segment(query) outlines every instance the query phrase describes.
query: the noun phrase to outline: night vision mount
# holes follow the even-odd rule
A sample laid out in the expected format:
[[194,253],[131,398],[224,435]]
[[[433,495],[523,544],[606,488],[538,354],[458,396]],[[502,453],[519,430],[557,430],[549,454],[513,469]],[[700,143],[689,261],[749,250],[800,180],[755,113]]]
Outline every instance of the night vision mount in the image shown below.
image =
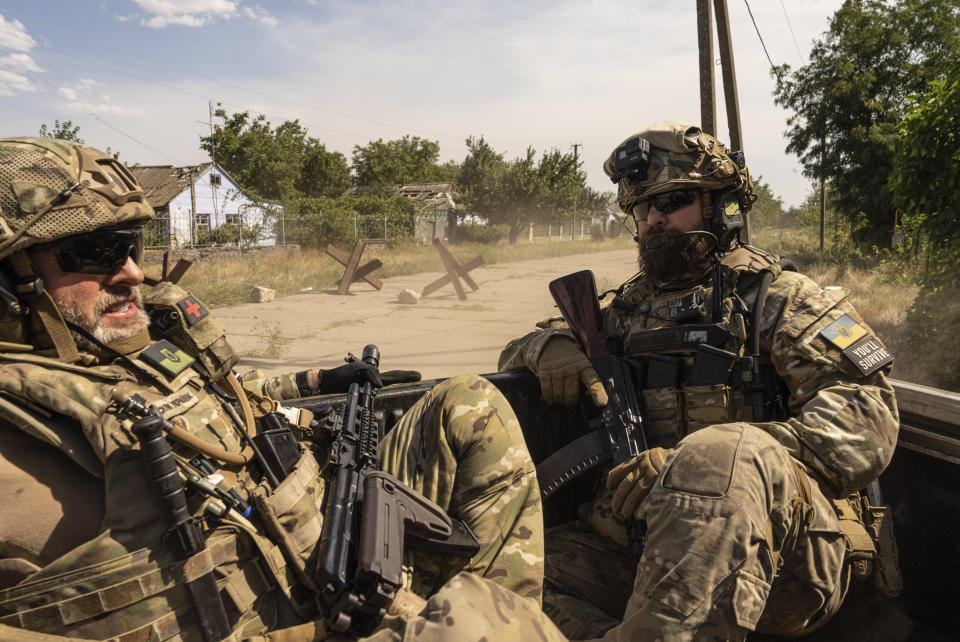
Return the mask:
[[614,151],[614,173],[609,177],[613,183],[618,183],[621,179],[626,178],[633,184],[646,180],[649,166],[650,142],[638,135],[628,140]]

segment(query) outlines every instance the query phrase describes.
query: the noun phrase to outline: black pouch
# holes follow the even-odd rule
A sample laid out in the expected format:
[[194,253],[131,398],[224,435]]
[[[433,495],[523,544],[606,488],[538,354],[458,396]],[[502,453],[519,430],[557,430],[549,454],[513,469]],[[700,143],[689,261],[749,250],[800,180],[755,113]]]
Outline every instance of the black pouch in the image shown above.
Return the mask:
[[682,357],[678,357],[660,354],[651,354],[647,359],[647,369],[645,381],[645,389],[652,389],[672,387],[678,387],[680,382],[680,377],[683,370],[683,361]]
[[734,366],[738,359],[735,353],[702,343],[698,347],[694,362],[693,370],[688,381],[688,385],[697,386],[724,384],[728,382]]
[[287,477],[294,469],[300,457],[300,449],[296,439],[285,417],[279,413],[270,413],[258,419],[259,427],[258,434],[252,438],[262,453],[266,464],[280,482]]

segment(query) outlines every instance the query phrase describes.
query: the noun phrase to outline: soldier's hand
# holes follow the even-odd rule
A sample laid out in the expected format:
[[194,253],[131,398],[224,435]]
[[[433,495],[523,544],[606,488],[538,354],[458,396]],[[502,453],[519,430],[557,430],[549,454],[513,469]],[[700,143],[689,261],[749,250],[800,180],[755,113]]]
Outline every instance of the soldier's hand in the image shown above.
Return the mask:
[[319,370],[319,394],[345,393],[352,383],[362,384],[369,381],[374,387],[383,387],[383,382],[377,368],[361,361],[353,361],[331,369]]
[[673,450],[657,447],[645,451],[633,459],[617,466],[608,473],[606,484],[608,490],[616,489],[612,501],[612,508],[615,514],[625,519],[639,518],[639,507],[653,486],[664,465],[666,457]]
[[607,394],[596,372],[587,358],[575,341],[566,337],[558,336],[550,339],[546,344],[538,360],[537,371],[542,390],[543,399],[548,403],[567,405],[575,404],[579,399],[581,381],[597,406],[605,406],[608,401]]

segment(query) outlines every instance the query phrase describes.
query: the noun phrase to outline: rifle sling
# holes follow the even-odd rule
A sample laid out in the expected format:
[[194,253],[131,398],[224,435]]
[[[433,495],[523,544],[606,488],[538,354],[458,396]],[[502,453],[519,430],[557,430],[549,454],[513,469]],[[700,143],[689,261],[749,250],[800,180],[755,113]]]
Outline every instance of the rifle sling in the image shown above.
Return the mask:
[[599,428],[574,440],[550,455],[537,466],[537,475],[543,500],[545,500],[565,484],[611,458],[611,446],[607,432],[604,428]]

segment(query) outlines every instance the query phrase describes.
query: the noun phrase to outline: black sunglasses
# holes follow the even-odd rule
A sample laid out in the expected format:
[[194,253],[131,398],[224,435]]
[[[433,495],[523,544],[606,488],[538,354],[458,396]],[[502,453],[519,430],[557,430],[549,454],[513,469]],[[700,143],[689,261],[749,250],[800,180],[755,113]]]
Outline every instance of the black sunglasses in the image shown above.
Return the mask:
[[699,191],[691,189],[682,189],[668,192],[654,196],[634,207],[633,213],[637,218],[645,219],[648,211],[651,206],[662,214],[666,215],[695,202]]
[[53,249],[58,265],[63,272],[78,273],[112,275],[120,271],[130,257],[139,264],[143,253],[143,237],[141,228],[114,230],[102,230],[68,237],[45,243],[32,246],[30,251],[43,251]]

